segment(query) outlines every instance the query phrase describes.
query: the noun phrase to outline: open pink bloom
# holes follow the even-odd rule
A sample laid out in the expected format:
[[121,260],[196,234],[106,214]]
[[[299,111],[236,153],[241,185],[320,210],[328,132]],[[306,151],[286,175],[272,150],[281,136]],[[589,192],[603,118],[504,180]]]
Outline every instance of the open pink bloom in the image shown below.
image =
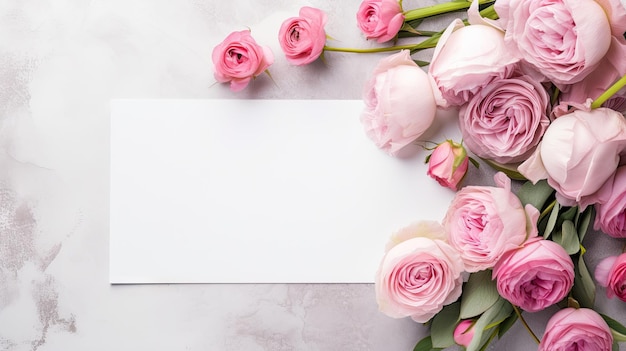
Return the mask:
[[434,179],[437,180],[440,185],[456,191],[460,182],[467,172],[469,163],[469,158],[465,149],[462,145],[451,140],[448,140],[438,145],[430,156],[428,162],[429,163],[427,174]]
[[585,350],[586,351],[607,351],[612,350],[613,338],[610,328],[604,320],[598,313],[591,309],[585,308],[565,308],[554,314],[547,323],[545,332],[537,351]]
[[396,0],[363,0],[357,12],[357,24],[361,31],[365,34],[367,39],[377,39],[377,42],[382,43],[393,39],[397,34],[401,28],[404,22],[404,17],[400,3]]
[[599,108],[589,111],[578,110],[558,118],[548,127],[539,146],[534,154],[517,168],[529,180],[536,182],[541,179],[547,179],[550,186],[556,190],[559,202],[564,205],[574,205],[580,201],[582,207],[597,202],[595,198],[596,193],[615,171],[620,161],[620,155],[625,152],[626,144],[626,122],[623,115],[615,111],[605,108]]
[[498,80],[511,77],[515,71],[519,60],[510,54],[504,43],[504,33],[491,26],[478,24],[465,26],[461,20],[456,20],[449,25],[440,38],[433,54],[429,69],[438,105],[444,108],[452,106],[461,106],[467,102],[484,87]]
[[[400,241],[387,251],[381,262],[375,278],[375,291],[380,311],[393,318],[401,318],[409,316],[414,320],[421,323],[427,322],[446,305],[456,301],[461,294],[463,265],[458,253],[442,240],[438,239],[432,239],[430,235],[422,236],[417,232],[415,237]],[[410,228],[403,231],[405,238]],[[435,229],[440,234],[443,229]],[[418,224],[411,228],[420,228]],[[433,226],[429,224],[423,228]]]
[[212,56],[215,71],[214,76],[217,81],[221,83],[230,82],[230,87],[232,91],[239,91],[243,89],[247,86],[251,79],[263,73],[274,61],[274,57],[269,47],[258,45],[251,35],[249,30],[234,32],[227,36],[223,42],[219,44],[213,49]]
[[503,164],[520,162],[528,158],[535,149],[549,124],[548,112],[550,100],[546,91],[540,83],[527,76],[496,80],[478,92],[459,112],[461,129],[466,146],[477,156]]
[[458,324],[453,333],[453,337],[456,344],[467,347],[471,342],[475,333],[474,326],[476,321],[470,320],[463,320]]
[[538,237],[529,241],[521,248],[507,252],[496,264],[493,271],[493,279],[497,279],[497,289],[500,295],[513,304],[529,312],[535,312],[540,311],[558,302],[567,296],[574,283],[574,264],[564,248],[555,242]]
[[[499,23],[506,29],[505,40],[506,45],[516,57],[522,59],[559,86],[579,82],[597,67],[609,48],[612,35],[611,24],[602,6],[594,0],[538,0],[530,1],[498,0],[494,7],[500,18]],[[611,0],[619,4],[619,0]]]
[[421,136],[431,125],[434,119],[437,107],[427,75],[411,58],[408,50],[404,50],[398,53],[382,59],[374,70],[373,75],[365,84],[364,95],[365,108],[361,116],[361,121],[369,138],[373,140],[377,146],[392,155]]
[[452,201],[443,221],[448,237],[449,244],[460,253],[467,272],[475,272],[494,267],[499,260],[506,252],[518,248],[527,240],[537,235],[536,223],[540,213],[531,204],[524,207],[519,199],[511,190],[511,180],[500,172],[494,178],[499,187],[479,186],[468,186],[460,190]]
[[304,65],[312,62],[318,58],[322,53],[326,42],[326,35],[324,27],[326,23],[327,17],[325,13],[318,9],[310,7],[302,7],[299,12],[299,17],[290,18],[283,22],[280,28],[278,37],[280,45],[287,59],[291,64],[298,65]]
[[596,214],[594,225],[594,230],[601,230],[605,233],[613,237],[620,238],[626,238],[626,166],[622,166],[617,168],[616,172],[607,180],[594,197],[598,202],[595,204]]
[[616,297],[626,303],[626,253],[616,256],[611,256],[604,259],[597,265],[594,276],[600,285],[606,288],[607,297],[611,298]]

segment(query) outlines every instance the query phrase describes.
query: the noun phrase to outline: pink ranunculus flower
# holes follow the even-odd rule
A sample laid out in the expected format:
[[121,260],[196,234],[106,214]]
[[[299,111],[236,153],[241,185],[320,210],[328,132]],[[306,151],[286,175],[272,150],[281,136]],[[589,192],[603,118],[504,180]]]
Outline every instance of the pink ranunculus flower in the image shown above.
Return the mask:
[[528,239],[537,236],[537,229],[536,225],[540,212],[531,205],[524,207],[519,199],[511,190],[511,180],[500,172],[494,178],[499,187],[479,186],[468,186],[460,190],[452,201],[443,221],[448,237],[449,244],[460,253],[467,272],[475,272],[494,267],[499,260],[506,252],[518,248]]
[[620,156],[625,152],[626,144],[626,122],[623,115],[613,110],[605,108],[599,108],[589,111],[578,110],[560,117],[553,121],[547,129],[539,146],[534,154],[518,167],[519,172],[531,181],[536,182],[541,179],[547,179],[550,186],[557,190],[557,198],[561,204],[570,206],[580,203],[582,211],[586,205],[595,202],[596,193],[615,171],[620,163]]
[[462,144],[447,139],[446,141],[438,145],[428,159],[428,167],[427,174],[438,182],[442,186],[449,188],[456,191],[459,184],[467,172],[469,163],[469,158],[465,149]]
[[265,71],[273,63],[274,59],[273,53],[269,47],[258,45],[250,33],[250,29],[231,33],[225,39],[213,49],[212,56],[215,71],[214,76],[217,81],[221,83],[230,82],[230,89],[233,91],[239,91],[245,88],[252,79]]
[[[515,56],[522,59],[559,86],[578,82],[594,70],[608,51],[612,37],[611,24],[602,6],[594,0],[542,0],[530,1],[498,0],[495,5],[495,9],[499,16],[499,23],[506,29],[505,43]],[[610,0],[618,4],[620,0]]]
[[326,41],[326,35],[324,27],[327,20],[327,14],[321,10],[310,7],[302,7],[299,12],[299,17],[290,18],[283,22],[280,28],[278,37],[280,45],[285,55],[288,62],[295,65],[303,65],[311,63],[315,60],[322,54]]
[[554,314],[548,321],[544,335],[538,348],[538,351],[551,351],[574,350],[597,351],[608,351],[612,350],[613,338],[609,327],[602,317],[592,309],[584,308],[575,309],[570,307],[561,310]]
[[599,230],[615,238],[626,238],[626,166],[620,166],[612,176],[607,180],[594,197],[598,202],[595,204],[596,214],[594,225],[594,230]]
[[498,80],[511,77],[514,73],[519,60],[510,54],[504,44],[504,34],[494,27],[480,24],[465,26],[462,21],[456,20],[449,25],[440,38],[436,47],[429,67],[429,71],[436,96],[438,105],[444,108],[452,106],[461,106],[467,102],[484,87]]
[[401,28],[404,22],[404,17],[402,9],[398,0],[363,0],[357,12],[357,24],[360,29],[365,35],[367,39],[375,39],[380,43],[388,41],[394,38]]
[[548,112],[550,101],[548,94],[540,83],[528,76],[522,76],[506,79],[496,80],[481,90],[465,105],[460,110],[460,126],[464,141],[469,149],[478,156],[503,164],[520,162],[528,158],[535,149],[549,124]]
[[474,326],[476,321],[470,320],[462,320],[456,327],[453,333],[453,338],[456,344],[466,347],[470,344],[472,340],[475,333]]
[[[409,316],[417,322],[423,323],[428,321],[446,305],[456,301],[461,294],[463,265],[458,253],[444,241],[440,239],[432,239],[442,236],[443,229],[429,222],[423,226],[417,223],[401,231],[400,237],[405,240],[396,240],[398,243],[388,249],[381,262],[375,278],[375,291],[380,311],[393,318],[401,318]],[[423,228],[433,227],[435,234],[425,234]]]
[[427,75],[411,58],[408,50],[404,50],[398,53],[382,59],[374,70],[372,77],[365,83],[364,96],[365,108],[361,116],[361,121],[369,138],[373,140],[377,146],[392,155],[421,136],[431,125],[434,119],[437,108],[432,90]]
[[523,247],[507,252],[495,265],[492,276],[497,282],[497,289],[500,295],[513,304],[529,312],[538,312],[554,304],[566,297],[573,286],[574,280],[574,265],[570,257],[562,246],[552,241],[538,237],[528,241]]
[[618,256],[611,256],[604,259],[597,265],[595,272],[595,278],[601,286],[606,288],[607,297],[611,298],[616,297],[626,303],[626,252]]

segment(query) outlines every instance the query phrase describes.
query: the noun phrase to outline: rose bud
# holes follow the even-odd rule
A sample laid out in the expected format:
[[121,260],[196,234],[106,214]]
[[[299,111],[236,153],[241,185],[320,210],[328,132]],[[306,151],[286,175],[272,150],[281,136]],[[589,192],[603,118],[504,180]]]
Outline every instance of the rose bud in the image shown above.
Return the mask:
[[377,39],[377,42],[382,43],[393,39],[398,33],[404,22],[404,16],[400,4],[398,0],[363,0],[357,12],[357,24],[361,31],[365,34],[367,39]]
[[607,297],[611,298],[616,297],[626,303],[626,253],[619,256],[611,256],[604,259],[597,266],[594,275],[599,284],[607,289],[606,291]]
[[438,182],[442,186],[447,187],[456,191],[460,182],[467,172],[469,163],[469,158],[465,149],[462,145],[451,140],[448,140],[438,145],[427,159],[429,165],[427,174]]
[[471,320],[463,320],[458,324],[453,333],[453,337],[455,342],[459,345],[466,347],[470,344],[473,338],[475,331],[474,329],[475,321]]
[[322,53],[326,42],[326,34],[324,28],[327,18],[326,14],[322,11],[318,9],[310,7],[302,7],[299,12],[299,17],[290,18],[283,22],[279,31],[279,43],[285,55],[288,62],[295,65],[304,65],[312,62],[318,58]]

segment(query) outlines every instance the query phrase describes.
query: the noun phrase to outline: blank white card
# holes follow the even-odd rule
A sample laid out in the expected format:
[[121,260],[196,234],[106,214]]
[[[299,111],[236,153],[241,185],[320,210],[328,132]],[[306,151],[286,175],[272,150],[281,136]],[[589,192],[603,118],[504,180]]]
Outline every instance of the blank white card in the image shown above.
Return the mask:
[[398,229],[420,219],[441,220],[454,193],[426,176],[425,151],[409,159],[394,158],[379,150],[366,136],[359,120],[363,101],[315,100],[113,100],[111,108],[110,223],[110,282],[114,284],[153,283],[372,283],[389,236]]

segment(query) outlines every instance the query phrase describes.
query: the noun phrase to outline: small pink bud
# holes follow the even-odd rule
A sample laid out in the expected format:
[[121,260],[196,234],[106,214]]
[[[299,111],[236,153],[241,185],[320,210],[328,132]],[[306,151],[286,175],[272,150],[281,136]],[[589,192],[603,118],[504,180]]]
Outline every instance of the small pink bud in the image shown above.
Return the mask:
[[465,149],[462,145],[451,140],[448,140],[438,145],[434,150],[427,161],[429,164],[427,174],[434,179],[438,181],[440,185],[456,191],[458,189],[458,185],[465,175],[468,169],[469,162],[469,158]]
[[470,344],[474,335],[474,326],[475,322],[472,320],[463,320],[458,324],[453,333],[453,337],[455,342],[459,345],[466,347]]

